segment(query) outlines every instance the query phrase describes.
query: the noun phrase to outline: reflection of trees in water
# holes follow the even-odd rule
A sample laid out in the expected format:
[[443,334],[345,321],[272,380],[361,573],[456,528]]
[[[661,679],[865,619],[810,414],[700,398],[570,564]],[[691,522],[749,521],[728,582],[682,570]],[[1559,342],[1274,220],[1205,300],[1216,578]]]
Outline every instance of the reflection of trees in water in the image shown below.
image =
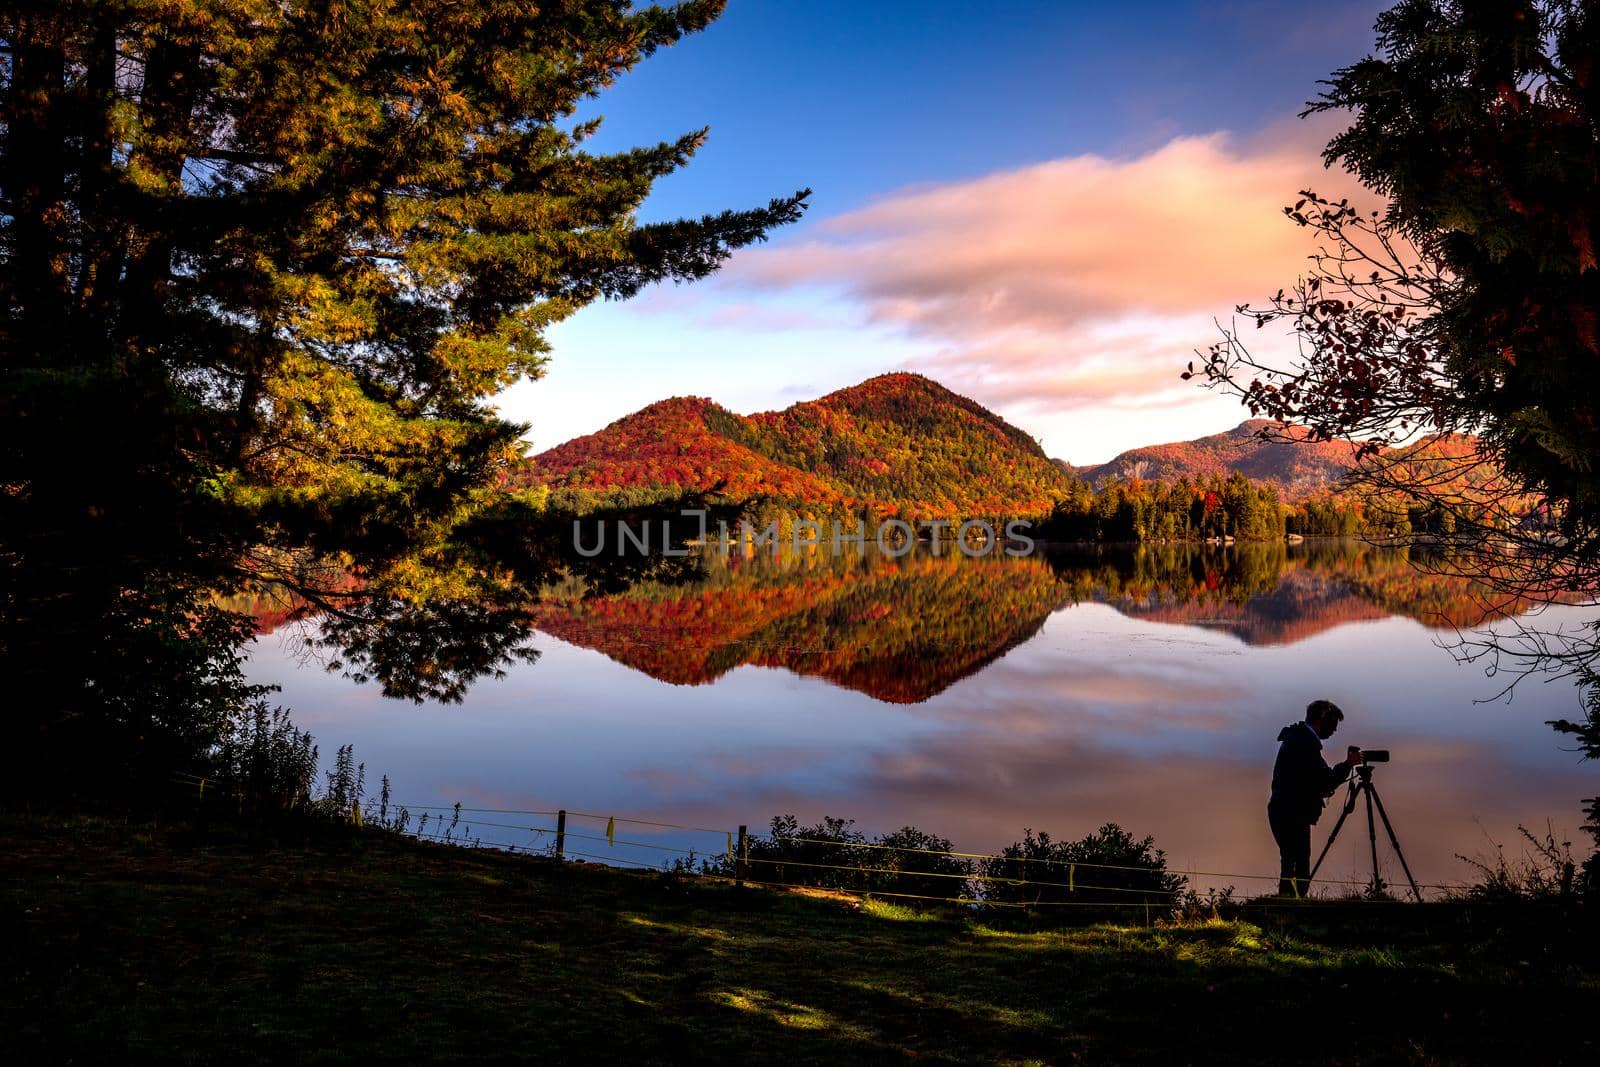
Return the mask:
[[1466,627],[1527,610],[1531,604],[1493,595],[1488,588],[1459,577],[1416,567],[1420,547],[1383,548],[1352,541],[1324,541],[1292,546],[1255,544],[1226,547],[1175,545],[1103,550],[1091,556],[1059,556],[1052,559],[1075,600],[1098,600],[1132,617],[1175,624],[1199,625],[1226,630],[1251,645],[1294,643],[1346,623],[1402,615],[1432,626]]
[[[873,551],[723,557],[715,552],[669,566],[593,576],[575,571],[534,605],[437,602],[424,607],[356,601],[315,620],[308,644],[338,657],[333,666],[361,680],[376,679],[390,696],[459,700],[474,680],[534,658],[529,642],[534,627],[666,682],[703,685],[744,664],[778,667],[897,702],[921,702],[975,672],[1038,632],[1049,613],[1070,603],[1099,602],[1138,620],[1221,629],[1253,645],[1294,643],[1342,624],[1400,614],[1433,626],[1469,626],[1528,607],[1496,600],[1464,579],[1412,564],[1420,548],[1380,549],[1354,542],[1328,541],[1289,546],[1275,544],[1110,546],[1044,553],[1028,558],[934,556],[919,550],[897,561]],[[263,632],[304,611],[304,605],[255,604]]]
[[1470,624],[1483,619],[1486,605],[1467,581],[1416,572],[1406,549],[1384,550],[1349,541],[1291,546],[1260,544],[1232,546],[1165,545],[1054,552],[1025,559],[934,557],[920,552],[895,562],[876,553],[705,559],[703,577],[689,584],[644,583],[608,596],[549,599],[535,613],[538,628],[667,682],[704,684],[743,664],[780,667],[900,703],[926,700],[1034,635],[1050,612],[1071,602],[1102,602],[1127,615],[1152,621],[1223,628],[1252,645],[1294,642],[1344,623],[1404,614],[1429,624]]
[[[305,654],[358,682],[378,682],[386,696],[422,701],[459,702],[480,677],[500,677],[515,664],[533,662],[534,609],[525,590],[541,587],[548,597],[580,589],[594,594],[698,579],[705,573],[701,561],[682,548],[699,530],[699,522],[684,521],[673,524],[669,535],[658,509],[618,509],[588,516],[586,523],[624,523],[637,530],[650,521],[656,537],[669,539],[676,551],[586,557],[574,550],[576,531],[569,517],[551,514],[536,523],[505,523],[485,528],[480,534],[481,566],[505,569],[504,582],[476,592],[442,585],[435,596],[411,600],[366,595],[361,581],[348,575],[334,583],[339,593],[311,600],[270,585],[267,596],[233,598],[219,605],[254,618],[258,634],[299,623]],[[679,502],[685,507],[703,508],[712,521],[731,514],[726,507],[688,496]]]
[[377,681],[387,696],[420,702],[429,699],[458,703],[472,684],[483,676],[501,677],[514,662],[532,663],[538,655],[531,645],[532,618],[525,608],[446,599],[415,605],[393,601],[365,601],[353,606],[349,615],[324,615],[314,645],[340,657],[329,662],[330,669],[342,670],[356,682]]
[[1152,621],[1224,629],[1252,645],[1289,643],[1344,623],[1379,618],[1386,614],[1355,595],[1341,575],[1365,555],[1357,544],[1333,543],[1291,553],[1284,545],[1260,544],[1226,548],[1176,545],[1145,547],[1123,551],[1093,562],[1066,558],[1055,561],[1075,600],[1097,600],[1128,616]]
[[535,662],[533,614],[524,604],[446,598],[418,603],[376,598],[354,599],[334,607],[313,605],[288,595],[275,593],[269,596],[228,598],[219,605],[253,618],[257,635],[287,629],[298,639],[300,658],[314,661],[359,683],[376,682],[387,696],[419,703],[429,700],[452,703],[461,701],[477,679],[502,676],[513,664]]
[[1064,596],[1050,568],[1039,560],[970,559],[918,554],[896,561],[878,555],[722,561],[709,560],[706,580],[692,587],[647,586],[616,595],[546,604],[539,614],[538,627],[571,643],[590,647],[661,680],[682,684],[703,684],[743,664],[779,667],[829,680],[888,701],[922,701],[975,671],[1034,634]]

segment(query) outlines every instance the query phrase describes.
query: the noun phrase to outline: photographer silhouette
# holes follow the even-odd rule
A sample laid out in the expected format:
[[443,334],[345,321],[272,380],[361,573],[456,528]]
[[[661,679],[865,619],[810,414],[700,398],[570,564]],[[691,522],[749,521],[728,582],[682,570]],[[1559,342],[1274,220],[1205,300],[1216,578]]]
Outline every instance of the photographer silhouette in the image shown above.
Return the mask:
[[1310,880],[1311,828],[1319,819],[1327,799],[1348,779],[1352,768],[1362,761],[1359,748],[1349,747],[1345,761],[1330,767],[1321,755],[1322,742],[1333,735],[1345,715],[1332,701],[1316,700],[1307,706],[1304,720],[1284,727],[1277,736],[1280,744],[1273,770],[1271,794],[1267,808],[1269,824],[1280,853],[1279,895],[1301,897]]

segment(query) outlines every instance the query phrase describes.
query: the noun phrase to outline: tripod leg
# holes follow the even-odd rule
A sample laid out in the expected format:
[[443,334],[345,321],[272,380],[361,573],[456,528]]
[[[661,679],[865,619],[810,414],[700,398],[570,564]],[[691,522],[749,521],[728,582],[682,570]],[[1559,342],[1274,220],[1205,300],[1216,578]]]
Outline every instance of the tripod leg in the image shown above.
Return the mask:
[[1416,901],[1421,903],[1423,898],[1406,861],[1394,831],[1382,803],[1374,787],[1369,786],[1369,795],[1376,805],[1392,846],[1407,878]]
[[1373,790],[1370,781],[1365,781],[1362,788],[1366,796],[1366,815],[1368,824],[1373,876],[1372,885],[1373,891],[1376,896],[1381,887],[1375,829],[1374,815]]
[[1352,782],[1343,808],[1323,848],[1311,870],[1307,882],[1308,886],[1315,876],[1345,821],[1355,806],[1355,795],[1356,785]]

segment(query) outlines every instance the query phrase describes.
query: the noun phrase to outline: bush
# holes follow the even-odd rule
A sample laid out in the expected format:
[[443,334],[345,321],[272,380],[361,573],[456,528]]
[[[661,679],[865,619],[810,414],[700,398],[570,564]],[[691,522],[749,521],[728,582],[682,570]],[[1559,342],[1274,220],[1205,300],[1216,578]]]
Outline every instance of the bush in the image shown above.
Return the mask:
[[[951,854],[951,841],[909,826],[872,839],[854,828],[854,821],[828,817],[811,826],[801,826],[793,814],[773,817],[768,835],[747,840],[750,881],[954,899],[969,895],[970,863]],[[731,865],[726,859],[705,863],[707,873],[732,874]]]
[[1588,798],[1586,810],[1587,821],[1582,828],[1596,841],[1596,849],[1585,862],[1582,868],[1579,883],[1579,891],[1587,903],[1593,906],[1600,902],[1600,797]]
[[[403,807],[391,807],[389,778],[384,775],[378,796],[368,797],[365,792],[365,765],[356,762],[352,744],[340,747],[330,770],[324,772],[325,785],[320,795],[314,789],[320,754],[311,734],[296,727],[286,708],[272,708],[258,700],[214,749],[208,762],[208,781],[213,785],[210,793],[201,790],[202,799],[216,796],[215,809],[252,822],[290,818],[328,823],[374,827],[404,833],[410,829],[410,813]],[[459,810],[451,824],[452,832],[459,821]]]
[[318,763],[318,750],[310,732],[298,730],[284,707],[269,710],[265,702],[257,699],[249,711],[217,747],[212,761],[213,773],[238,799],[240,814],[258,817],[308,809],[312,799],[312,787]]
[[[995,856],[973,861],[953,854],[951,841],[910,826],[870,839],[849,820],[826,817],[813,826],[801,826],[793,814],[773,817],[768,835],[749,838],[747,847],[749,881],[954,900],[974,900],[1008,904],[1063,904],[1062,912],[1096,918],[1128,916],[1136,904],[1166,914],[1178,908],[1187,880],[1166,871],[1164,852],[1154,847],[1152,836],[1137,839],[1112,822],[1078,841],[1053,842],[1048,834],[1026,830],[1024,839]],[[725,857],[701,862],[702,872],[731,877],[735,865]],[[1231,903],[1231,890],[1203,900],[1189,893],[1193,906],[1215,908]]]
[[872,888],[885,892],[950,899],[971,895],[970,878],[973,868],[969,860],[951,855],[952,843],[947,839],[907,826],[877,839],[873,862],[882,873],[872,876]]
[[1047,833],[1025,830],[1024,839],[1006,848],[1001,854],[978,862],[984,899],[1004,903],[1065,905],[1061,910],[1099,918],[1130,914],[1130,905],[1147,905],[1151,910],[1172,911],[1187,879],[1167,872],[1164,852],[1154,847],[1152,836],[1137,839],[1114,823],[1109,823],[1078,841],[1054,842]]
[[[1520,825],[1516,828],[1531,848],[1518,860],[1507,860],[1504,846],[1490,841],[1495,855],[1471,857],[1458,854],[1457,858],[1475,868],[1481,878],[1465,892],[1470,899],[1505,901],[1512,900],[1570,899],[1580,887],[1576,883],[1576,870],[1571,851],[1571,842],[1557,841],[1548,824],[1544,835],[1537,835]],[[1593,858],[1585,868],[1585,878],[1593,864]]]

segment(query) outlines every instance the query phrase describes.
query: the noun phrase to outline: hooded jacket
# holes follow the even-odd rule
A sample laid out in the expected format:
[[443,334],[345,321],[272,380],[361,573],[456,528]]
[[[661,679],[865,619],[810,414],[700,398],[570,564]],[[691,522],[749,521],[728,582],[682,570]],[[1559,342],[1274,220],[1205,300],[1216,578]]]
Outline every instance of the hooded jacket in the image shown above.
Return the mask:
[[1295,722],[1283,728],[1277,738],[1280,744],[1273,771],[1269,812],[1287,820],[1315,824],[1320,817],[1326,800],[1349,777],[1350,767],[1343,762],[1331,768],[1321,756],[1322,742],[1307,722]]

